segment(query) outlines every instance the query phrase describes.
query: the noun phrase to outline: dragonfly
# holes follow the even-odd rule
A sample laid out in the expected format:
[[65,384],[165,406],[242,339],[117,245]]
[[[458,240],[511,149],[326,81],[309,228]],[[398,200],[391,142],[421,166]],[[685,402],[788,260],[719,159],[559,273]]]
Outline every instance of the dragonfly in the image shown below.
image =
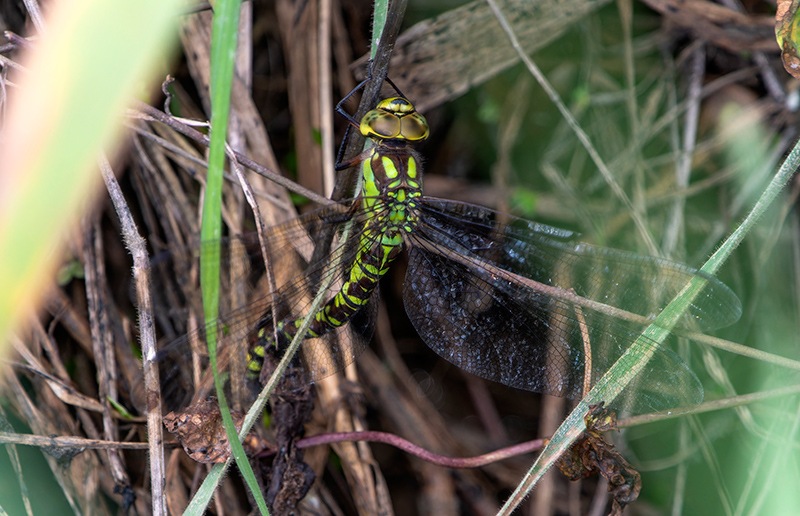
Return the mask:
[[[577,233],[505,214],[482,206],[424,195],[423,170],[415,146],[431,134],[425,117],[400,93],[382,100],[359,121],[340,108],[353,91],[336,107],[372,146],[336,168],[360,167],[360,194],[348,204],[326,207],[268,229],[260,247],[255,237],[237,237],[232,245],[266,258],[259,273],[249,273],[249,277],[268,278],[269,289],[219,320],[220,338],[247,345],[247,369],[251,377],[266,378],[264,361],[280,355],[295,337],[307,316],[311,318],[299,354],[308,383],[336,373],[354,361],[371,338],[379,283],[404,251],[408,254],[402,300],[408,317],[422,340],[443,359],[476,376],[519,389],[575,399],[610,368],[655,317],[694,277],[702,277],[707,283],[675,326],[684,331],[709,331],[734,323],[741,314],[741,304],[734,292],[716,278],[678,262],[584,243]],[[640,377],[646,379],[623,393],[631,413],[639,413],[699,403],[704,395],[701,383],[684,360],[671,351],[652,343],[656,350]],[[330,247],[321,260],[313,254],[323,235],[332,235]],[[325,290],[324,304],[310,315],[312,299],[321,287]]]

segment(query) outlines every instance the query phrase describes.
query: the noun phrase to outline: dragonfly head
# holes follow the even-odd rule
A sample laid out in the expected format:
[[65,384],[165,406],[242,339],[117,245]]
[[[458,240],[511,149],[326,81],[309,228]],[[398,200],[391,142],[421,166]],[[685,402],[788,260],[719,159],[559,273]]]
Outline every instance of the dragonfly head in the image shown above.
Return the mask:
[[408,99],[401,97],[390,97],[381,101],[376,108],[366,113],[360,124],[360,132],[366,137],[376,140],[402,140],[410,142],[424,141],[429,135],[429,128],[425,117],[418,113],[413,105]]

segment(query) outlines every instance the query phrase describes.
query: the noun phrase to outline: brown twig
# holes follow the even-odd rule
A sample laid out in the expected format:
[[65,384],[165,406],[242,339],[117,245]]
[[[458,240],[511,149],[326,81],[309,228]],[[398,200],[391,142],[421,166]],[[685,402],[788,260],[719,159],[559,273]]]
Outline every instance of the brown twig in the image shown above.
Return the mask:
[[6,432],[0,432],[0,444],[15,444],[29,446],[33,446],[45,449],[56,450],[58,449],[62,450],[73,449],[77,452],[88,449],[115,450],[125,449],[147,451],[149,446],[149,443],[131,442],[122,442],[66,436],[47,436],[27,434],[22,434]]
[[[109,400],[119,400],[117,387],[118,381],[117,362],[114,352],[113,337],[110,326],[110,313],[106,307],[110,306],[104,287],[108,282],[104,260],[104,250],[99,225],[95,216],[89,215],[86,225],[83,254],[85,263],[86,289],[92,346],[95,359],[97,384],[102,418],[102,435],[107,440],[112,441],[118,430]],[[107,459],[115,484],[123,489],[130,489],[130,482],[123,456],[112,449],[107,454]]]
[[107,190],[118,215],[124,241],[133,258],[133,273],[136,289],[140,341],[142,348],[142,363],[146,396],[146,406],[149,456],[152,496],[152,510],[154,515],[167,514],[165,502],[164,489],[166,485],[165,464],[162,445],[163,439],[161,399],[158,367],[155,361],[156,353],[156,340],[152,301],[149,290],[149,258],[144,240],[139,233],[136,225],[108,161],[103,157],[99,163]]
[[[234,151],[234,155],[239,163],[256,173],[314,202],[324,206],[336,204],[333,201],[312,191],[269,169],[238,152]],[[159,110],[142,102],[135,102],[136,109],[145,115],[145,118],[154,120],[162,123],[196,142],[205,146],[209,146],[209,140],[207,136]]]

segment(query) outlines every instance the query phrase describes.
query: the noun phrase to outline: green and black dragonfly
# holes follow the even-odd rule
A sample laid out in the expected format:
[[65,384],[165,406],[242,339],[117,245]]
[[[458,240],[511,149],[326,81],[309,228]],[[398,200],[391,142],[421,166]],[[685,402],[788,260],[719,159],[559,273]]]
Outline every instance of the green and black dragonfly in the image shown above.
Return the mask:
[[[708,284],[678,322],[678,329],[706,331],[734,323],[742,313],[739,299],[725,284],[681,263],[582,243],[573,232],[506,215],[481,206],[424,196],[421,164],[413,146],[429,136],[427,121],[407,98],[396,96],[384,99],[359,121],[347,118],[373,146],[344,164],[361,166],[361,192],[349,207],[328,207],[270,229],[265,239],[272,291],[220,319],[223,336],[241,347],[243,338],[248,345],[247,366],[251,375],[259,375],[265,354],[279,354],[294,338],[320,285],[327,289],[327,302],[315,314],[300,351],[309,382],[333,374],[355,360],[371,336],[377,285],[403,250],[409,254],[403,296],[406,313],[424,342],[441,357],[474,375],[512,387],[573,398],[582,395],[587,368],[593,383],[621,356],[658,312],[695,276],[704,276]],[[658,349],[633,393],[637,413],[701,402],[703,393],[700,382],[684,361],[669,350]],[[321,261],[310,258],[321,234],[333,234],[331,249]],[[300,275],[280,272],[286,262],[306,271]],[[256,247],[247,237],[236,240],[237,246]]]

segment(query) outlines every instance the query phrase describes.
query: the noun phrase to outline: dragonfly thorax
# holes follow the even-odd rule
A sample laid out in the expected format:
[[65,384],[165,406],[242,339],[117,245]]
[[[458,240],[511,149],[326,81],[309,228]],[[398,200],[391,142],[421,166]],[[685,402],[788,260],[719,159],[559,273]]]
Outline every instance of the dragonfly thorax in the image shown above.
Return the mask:
[[396,228],[408,232],[412,231],[418,219],[419,200],[422,195],[421,172],[416,154],[405,141],[389,140],[378,142],[362,165],[362,203],[364,208],[383,224],[387,224],[387,230],[391,231]]
[[361,120],[360,131],[372,140],[374,146],[363,161],[362,166],[363,185],[362,189],[363,207],[372,215],[373,221],[384,225],[380,232],[387,235],[413,231],[418,219],[419,200],[422,195],[422,180],[418,157],[410,145],[428,138],[429,130],[425,118],[416,111],[412,103],[403,97],[390,97],[380,102],[376,108],[368,112]]

